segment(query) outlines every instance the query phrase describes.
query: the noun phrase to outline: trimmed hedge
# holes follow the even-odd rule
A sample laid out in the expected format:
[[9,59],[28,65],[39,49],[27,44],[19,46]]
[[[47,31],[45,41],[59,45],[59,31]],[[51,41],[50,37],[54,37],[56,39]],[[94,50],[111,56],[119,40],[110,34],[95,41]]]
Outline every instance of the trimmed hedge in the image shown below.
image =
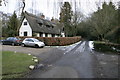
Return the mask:
[[[32,37],[33,38],[35,38],[45,43],[46,46],[63,46],[72,44],[77,42],[81,40],[81,37]],[[31,37],[18,37],[21,38],[22,40],[26,38],[31,38]]]
[[105,43],[100,42],[102,43],[98,42],[94,42],[94,47],[96,51],[109,52],[118,52],[115,50],[113,50],[113,47],[120,50],[120,44],[108,43],[103,42]]

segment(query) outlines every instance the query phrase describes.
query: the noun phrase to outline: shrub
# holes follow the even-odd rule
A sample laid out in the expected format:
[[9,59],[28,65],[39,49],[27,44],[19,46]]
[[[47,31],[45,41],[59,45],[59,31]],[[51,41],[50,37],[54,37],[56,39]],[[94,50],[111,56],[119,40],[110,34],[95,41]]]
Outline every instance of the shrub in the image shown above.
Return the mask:
[[[81,37],[33,37],[39,40],[44,42],[46,44],[44,45],[51,46],[63,46],[72,44],[77,42],[81,40]],[[18,37],[22,39],[22,40],[26,38],[31,38],[29,37]]]
[[96,51],[107,52],[118,52],[112,48],[120,49],[120,45],[118,44],[111,43],[99,42],[94,42],[94,47]]

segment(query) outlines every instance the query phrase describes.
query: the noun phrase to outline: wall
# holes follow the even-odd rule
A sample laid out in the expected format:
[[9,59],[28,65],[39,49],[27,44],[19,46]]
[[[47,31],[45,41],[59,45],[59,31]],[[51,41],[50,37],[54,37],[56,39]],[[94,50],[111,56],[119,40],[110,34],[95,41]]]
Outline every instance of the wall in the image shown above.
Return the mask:
[[[27,32],[27,36],[32,36],[32,30],[27,20],[26,21],[26,17],[23,21],[21,26],[19,30],[19,36],[24,36],[24,32]],[[27,25],[24,25],[24,22],[27,22]]]

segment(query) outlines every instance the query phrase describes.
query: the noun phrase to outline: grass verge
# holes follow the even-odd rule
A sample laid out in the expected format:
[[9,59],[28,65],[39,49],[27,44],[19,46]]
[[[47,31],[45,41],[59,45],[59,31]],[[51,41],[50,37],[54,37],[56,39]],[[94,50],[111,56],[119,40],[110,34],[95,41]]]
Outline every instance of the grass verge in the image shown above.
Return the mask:
[[2,51],[2,77],[5,78],[19,78],[29,71],[29,70],[28,66],[32,64],[34,65],[36,63],[32,61],[33,56],[30,56],[26,54],[18,53],[7,51]]

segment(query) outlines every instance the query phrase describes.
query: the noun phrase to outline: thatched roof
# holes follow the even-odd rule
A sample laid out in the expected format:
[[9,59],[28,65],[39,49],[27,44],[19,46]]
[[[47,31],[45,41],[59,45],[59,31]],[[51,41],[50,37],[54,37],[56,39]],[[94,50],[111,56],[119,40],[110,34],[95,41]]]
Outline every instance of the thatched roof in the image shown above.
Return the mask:
[[[35,32],[39,32],[51,34],[60,34],[60,29],[56,24],[51,22],[51,21],[46,20],[36,16],[27,12],[24,13],[24,18],[26,18],[31,27],[34,33]],[[41,24],[42,24],[42,25],[41,26]]]

